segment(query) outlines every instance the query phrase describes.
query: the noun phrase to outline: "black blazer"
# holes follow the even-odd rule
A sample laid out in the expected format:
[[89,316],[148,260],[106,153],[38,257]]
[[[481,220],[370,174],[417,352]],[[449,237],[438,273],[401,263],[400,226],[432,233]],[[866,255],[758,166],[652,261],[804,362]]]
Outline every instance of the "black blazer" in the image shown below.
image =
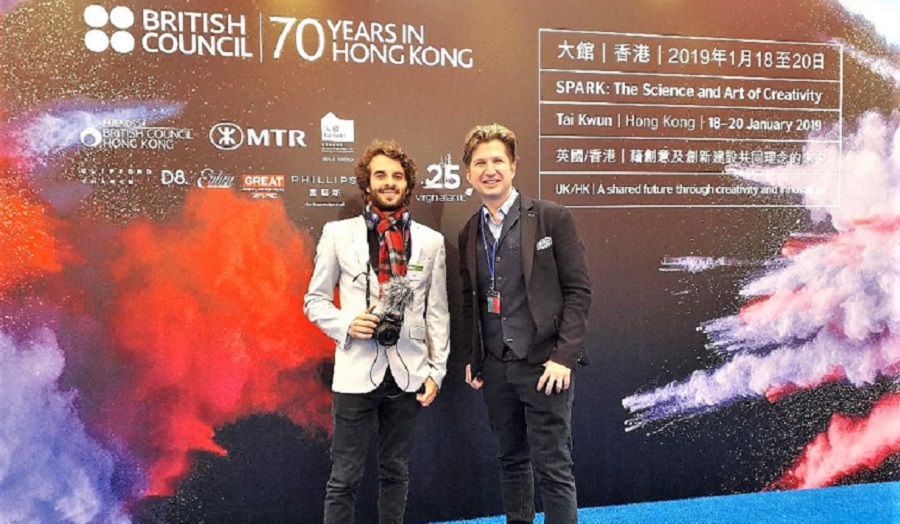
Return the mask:
[[[573,216],[568,209],[551,201],[532,199],[519,194],[522,259],[528,304],[537,329],[527,360],[532,363],[543,363],[550,359],[571,368],[577,363],[587,364],[588,359],[584,347],[592,290],[586,262],[584,245],[578,234]],[[481,333],[480,308],[484,306],[478,296],[476,242],[480,238],[479,229],[481,207],[460,230],[458,241],[463,294],[463,349],[469,357],[473,377],[479,374],[485,354]]]

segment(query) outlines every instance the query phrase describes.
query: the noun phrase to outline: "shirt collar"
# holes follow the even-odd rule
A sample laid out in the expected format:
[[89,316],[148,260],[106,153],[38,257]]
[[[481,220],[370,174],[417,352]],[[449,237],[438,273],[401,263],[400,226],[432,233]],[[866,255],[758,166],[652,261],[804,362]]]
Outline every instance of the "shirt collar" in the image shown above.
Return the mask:
[[[499,213],[502,222],[509,213],[510,210],[514,204],[519,194],[515,187],[512,187],[510,193],[507,198],[498,210],[498,215]],[[491,217],[490,212],[487,207],[483,203],[482,207],[482,211],[489,220]]]

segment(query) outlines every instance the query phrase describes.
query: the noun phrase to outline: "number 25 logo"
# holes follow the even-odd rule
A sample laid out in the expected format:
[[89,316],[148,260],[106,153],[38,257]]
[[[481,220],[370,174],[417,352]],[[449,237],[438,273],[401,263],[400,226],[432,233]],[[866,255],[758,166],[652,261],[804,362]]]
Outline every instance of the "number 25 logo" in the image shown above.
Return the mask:
[[451,163],[451,156],[449,153],[438,163],[427,166],[427,172],[432,176],[424,181],[423,187],[427,189],[456,189],[460,187],[461,179],[459,173],[459,165]]

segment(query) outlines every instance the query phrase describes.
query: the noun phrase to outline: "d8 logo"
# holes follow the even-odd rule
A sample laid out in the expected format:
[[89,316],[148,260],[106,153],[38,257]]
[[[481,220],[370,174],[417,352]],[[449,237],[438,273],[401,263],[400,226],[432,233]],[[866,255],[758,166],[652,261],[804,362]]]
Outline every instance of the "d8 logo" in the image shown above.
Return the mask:
[[161,172],[161,183],[164,185],[188,185],[187,177],[184,171],[180,169],[176,170],[171,170],[163,169]]

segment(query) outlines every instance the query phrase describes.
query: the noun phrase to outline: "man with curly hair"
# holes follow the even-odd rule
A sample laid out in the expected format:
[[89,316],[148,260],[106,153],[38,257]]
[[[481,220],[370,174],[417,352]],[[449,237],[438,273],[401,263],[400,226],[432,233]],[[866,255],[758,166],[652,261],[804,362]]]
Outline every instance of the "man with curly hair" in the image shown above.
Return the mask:
[[[379,472],[378,514],[380,523],[403,523],[409,480],[408,465],[415,421],[420,408],[431,405],[445,376],[449,348],[449,318],[447,298],[444,238],[437,232],[411,219],[407,206],[415,186],[416,163],[395,141],[375,141],[357,162],[355,172],[366,206],[362,215],[325,224],[317,249],[315,267],[303,305],[306,316],[336,342],[333,388],[333,413],[332,470],[326,489],[324,522],[342,524],[355,522],[356,491],[363,474],[370,437],[377,432]],[[398,278],[405,279],[412,291],[412,300],[405,309],[397,343],[383,345],[374,335],[381,319],[377,314],[387,301],[383,295]],[[339,291],[338,307],[333,294],[336,286]]]

